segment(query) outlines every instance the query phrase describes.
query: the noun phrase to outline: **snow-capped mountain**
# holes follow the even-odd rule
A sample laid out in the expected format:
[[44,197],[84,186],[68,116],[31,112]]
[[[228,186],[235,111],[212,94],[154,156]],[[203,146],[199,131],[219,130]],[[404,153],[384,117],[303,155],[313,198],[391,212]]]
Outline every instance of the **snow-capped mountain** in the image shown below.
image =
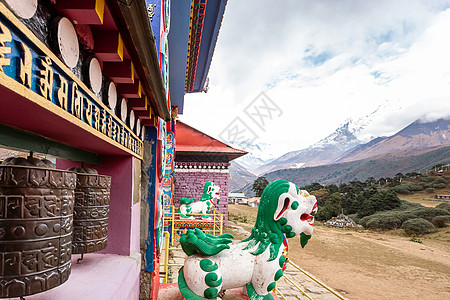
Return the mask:
[[389,100],[378,106],[375,110],[368,114],[355,120],[351,118],[346,120],[332,133],[317,143],[306,148],[300,150],[289,152],[274,160],[258,168],[253,172],[259,175],[280,169],[293,168],[297,168],[315,166],[332,163],[345,152],[359,145],[369,141],[376,137],[371,136],[367,131],[368,127],[374,124],[379,124],[384,120],[385,116],[396,112],[401,109],[401,102],[394,100]]
[[[344,121],[344,125],[348,121],[348,127],[349,131],[353,133],[357,138],[359,140],[366,143],[378,137],[373,135],[369,129],[373,126],[377,126],[386,122],[386,116],[395,114],[402,110],[402,103],[398,100],[387,100],[379,105],[375,110],[368,114],[358,118],[354,120],[350,119]],[[382,134],[388,134],[387,132]]]
[[380,137],[373,140],[368,143],[360,145],[342,154],[335,162],[345,162],[358,160],[382,154],[389,153],[396,151],[411,149],[424,148],[438,146],[450,145],[450,118],[444,118],[429,122],[425,122],[418,120],[412,123],[394,135],[387,137]]
[[[263,175],[270,181],[282,178],[293,182],[300,186],[316,182],[323,184],[337,184],[357,180],[363,181],[370,177],[378,178],[383,177],[392,177],[397,173],[422,172],[437,164],[448,164],[450,157],[450,116],[436,120],[416,120],[396,133],[387,137],[378,137],[367,143],[359,145],[351,149],[329,163],[311,168],[284,169],[272,172],[267,172]],[[283,156],[288,162],[301,155],[313,157],[314,152],[319,153],[326,149],[333,149],[330,145],[344,136],[344,141],[349,138],[350,124],[346,123],[335,132],[317,144],[317,147],[312,146],[300,151],[294,151]],[[251,183],[240,190],[251,196]],[[271,163],[280,161],[280,158]]]
[[256,169],[263,165],[268,163],[273,160],[277,157],[272,150],[270,145],[265,143],[254,143],[240,142],[230,144],[235,148],[244,150],[248,152],[248,154],[239,158],[235,160],[241,167],[245,168],[248,172],[254,173]]
[[275,160],[260,167],[256,170],[256,174],[259,175],[281,169],[307,167],[327,164],[332,162],[346,151],[353,148],[362,143],[355,135],[349,127],[351,123],[351,120],[347,120],[332,133],[317,143],[304,149],[287,153]]

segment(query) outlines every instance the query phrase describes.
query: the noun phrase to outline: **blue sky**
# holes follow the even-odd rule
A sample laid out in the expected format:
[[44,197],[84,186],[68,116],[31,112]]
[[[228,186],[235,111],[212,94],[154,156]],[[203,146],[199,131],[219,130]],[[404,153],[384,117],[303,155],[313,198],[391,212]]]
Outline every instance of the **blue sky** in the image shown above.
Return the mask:
[[[293,0],[289,1],[247,0],[229,0],[227,6],[209,75],[210,81],[208,93],[186,95],[184,114],[179,119],[217,138],[236,117],[242,119],[257,135],[256,143],[270,143],[277,154],[304,148],[325,137],[348,118],[359,118],[371,112],[381,105],[387,108],[367,130],[362,138],[392,134],[417,119],[423,117],[429,120],[450,115],[450,1],[416,0],[381,0],[377,1],[357,0]],[[263,91],[280,109],[282,113],[268,122],[262,130],[255,125],[243,111]]]

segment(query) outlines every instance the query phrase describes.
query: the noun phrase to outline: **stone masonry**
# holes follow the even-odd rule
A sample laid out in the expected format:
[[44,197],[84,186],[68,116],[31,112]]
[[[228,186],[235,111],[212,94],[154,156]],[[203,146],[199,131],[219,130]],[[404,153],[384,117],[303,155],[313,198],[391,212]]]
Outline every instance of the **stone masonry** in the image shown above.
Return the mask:
[[198,202],[202,194],[204,186],[207,181],[212,181],[221,188],[220,193],[220,203],[215,205],[216,210],[223,214],[224,224],[225,226],[228,221],[228,197],[229,163],[207,162],[176,162],[174,176],[175,177],[173,203],[176,208],[180,206],[179,201],[181,197],[193,198]]

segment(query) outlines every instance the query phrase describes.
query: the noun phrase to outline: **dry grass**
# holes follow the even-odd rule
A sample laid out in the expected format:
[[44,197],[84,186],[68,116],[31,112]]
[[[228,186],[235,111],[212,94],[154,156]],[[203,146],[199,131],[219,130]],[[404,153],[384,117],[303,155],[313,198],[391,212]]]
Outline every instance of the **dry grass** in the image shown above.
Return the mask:
[[434,207],[443,202],[445,201],[435,201],[437,200],[435,197],[436,194],[450,194],[450,193],[449,189],[440,189],[432,193],[427,193],[423,191],[414,193],[409,195],[399,194],[398,193],[398,197],[402,200],[404,200],[413,203],[418,203],[428,207]]
[[255,220],[256,222],[257,208],[254,208],[247,205],[231,204],[229,204],[228,207],[229,215],[229,219],[232,220],[238,219],[243,216],[246,216],[248,223],[254,224]]
[[[305,248],[301,249],[298,236],[289,240],[289,257],[296,263],[350,299],[450,299],[450,228],[440,229],[434,233],[420,237],[423,243],[417,243],[410,241],[410,237],[405,236],[402,230],[384,232],[354,231],[343,229],[329,228],[316,223],[315,230],[311,239]],[[230,220],[234,219],[233,215],[239,219],[246,218],[248,223],[236,222],[246,229],[250,230],[256,217],[257,209],[242,205],[229,205]]]
[[450,279],[450,261],[449,242],[430,238],[421,238],[423,243],[417,243],[410,241],[409,237],[376,233],[368,233],[352,232],[318,226],[307,246],[303,249],[299,248],[297,238],[290,239],[290,257],[301,266],[315,275],[336,289],[342,291],[347,298],[352,299],[422,299],[426,290],[426,299],[450,299],[450,288],[448,283]]
[[[254,208],[247,205],[231,204],[228,205],[229,221],[233,223],[237,224],[247,231],[250,232],[256,220],[257,208]],[[231,228],[226,228],[224,232],[233,234],[236,239],[242,239],[246,238],[249,234],[245,234],[241,231],[238,231]]]

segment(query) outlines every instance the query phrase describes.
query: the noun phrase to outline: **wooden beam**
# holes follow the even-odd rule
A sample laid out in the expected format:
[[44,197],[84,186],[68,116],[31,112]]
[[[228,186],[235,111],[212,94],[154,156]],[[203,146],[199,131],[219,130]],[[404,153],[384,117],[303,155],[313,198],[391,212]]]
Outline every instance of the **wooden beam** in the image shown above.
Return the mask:
[[117,86],[117,90],[120,95],[127,98],[142,98],[143,95],[142,90],[141,83],[139,80],[135,80],[135,83],[131,84],[120,84]]
[[103,65],[103,74],[116,84],[121,83],[134,83],[135,79],[134,74],[134,66],[131,60],[125,60],[122,62],[105,62]]
[[123,61],[124,46],[122,38],[118,31],[110,31],[94,30],[92,34],[94,38],[94,50],[95,55],[100,61],[105,62],[119,62]]
[[145,113],[147,115],[149,115],[147,97],[144,97],[140,98],[128,98],[128,106],[137,112],[137,111],[141,111]]
[[150,119],[141,119],[141,124],[145,126],[151,126],[155,127],[156,125],[156,120],[155,116],[151,116],[153,117]]
[[0,124],[0,144],[4,146],[28,151],[32,151],[40,153],[47,154],[61,158],[79,162],[85,162],[90,164],[97,165],[100,163],[100,156],[96,154],[63,144],[29,132],[16,129]]
[[73,21],[76,21],[77,24],[82,24],[99,25],[103,24],[104,13],[105,9],[105,0],[57,0],[56,3],[56,9]]
[[135,109],[135,111],[136,117],[142,120],[151,119],[152,117],[152,110],[148,101],[147,97],[145,97],[145,110],[143,109]]

